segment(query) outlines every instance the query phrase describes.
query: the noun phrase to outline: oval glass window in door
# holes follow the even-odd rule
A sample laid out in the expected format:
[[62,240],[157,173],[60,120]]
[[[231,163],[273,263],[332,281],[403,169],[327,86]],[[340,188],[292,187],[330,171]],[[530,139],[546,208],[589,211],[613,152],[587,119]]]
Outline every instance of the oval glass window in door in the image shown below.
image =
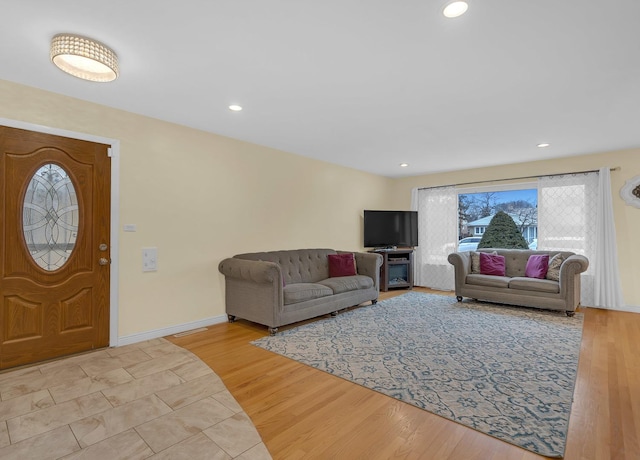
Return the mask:
[[79,218],[79,210],[76,191],[68,174],[61,166],[54,164],[46,164],[37,170],[28,185],[23,204],[23,231],[27,247],[31,256],[40,267],[48,271],[54,271],[62,267],[67,261],[73,252],[77,238]]

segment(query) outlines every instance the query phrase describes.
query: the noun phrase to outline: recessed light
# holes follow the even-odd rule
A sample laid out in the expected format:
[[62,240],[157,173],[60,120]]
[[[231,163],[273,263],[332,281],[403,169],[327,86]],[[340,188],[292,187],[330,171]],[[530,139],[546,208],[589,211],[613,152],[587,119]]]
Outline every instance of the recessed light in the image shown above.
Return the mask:
[[243,108],[241,106],[237,105],[230,105],[229,108],[230,110],[235,111],[241,111]]
[[409,166],[408,163],[402,163],[398,166],[405,168],[403,167],[407,167]]
[[449,3],[444,7],[443,11],[443,15],[448,18],[454,18],[458,17],[462,15],[467,11],[468,7],[467,2],[463,1],[454,1]]
[[538,149],[539,148],[543,148],[548,147],[551,145],[548,143],[541,143],[537,144]]

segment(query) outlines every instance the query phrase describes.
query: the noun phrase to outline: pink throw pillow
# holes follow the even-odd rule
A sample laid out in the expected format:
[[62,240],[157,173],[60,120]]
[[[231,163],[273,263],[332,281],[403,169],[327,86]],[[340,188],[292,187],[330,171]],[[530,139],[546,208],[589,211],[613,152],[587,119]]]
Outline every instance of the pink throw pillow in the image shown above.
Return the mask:
[[531,255],[528,259],[525,270],[525,276],[533,278],[544,279],[547,273],[549,261],[549,255],[546,254],[542,255]]
[[342,254],[328,254],[329,270],[329,276],[333,277],[352,276],[357,274],[354,254],[350,253],[346,253]]
[[480,273],[484,275],[505,276],[505,257],[500,255],[496,255],[480,252]]

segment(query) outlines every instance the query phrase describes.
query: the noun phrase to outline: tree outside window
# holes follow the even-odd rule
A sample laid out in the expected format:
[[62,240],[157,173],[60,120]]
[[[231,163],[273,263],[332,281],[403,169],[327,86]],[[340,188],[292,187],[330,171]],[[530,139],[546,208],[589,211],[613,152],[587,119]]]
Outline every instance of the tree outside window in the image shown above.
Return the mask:
[[458,193],[458,208],[459,224],[458,233],[459,239],[471,236],[482,235],[494,215],[499,211],[503,211],[510,215],[518,228],[529,245],[533,246],[537,244],[537,189],[491,191],[472,193]]

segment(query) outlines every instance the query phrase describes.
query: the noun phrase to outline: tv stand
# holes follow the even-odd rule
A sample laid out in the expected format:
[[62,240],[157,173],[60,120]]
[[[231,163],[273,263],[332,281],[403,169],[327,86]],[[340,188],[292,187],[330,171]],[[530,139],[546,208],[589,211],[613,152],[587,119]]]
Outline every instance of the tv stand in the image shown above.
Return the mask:
[[381,267],[380,278],[380,290],[385,292],[393,288],[413,289],[413,249],[409,248],[407,249],[375,249],[370,252],[382,254],[383,258],[383,263]]

